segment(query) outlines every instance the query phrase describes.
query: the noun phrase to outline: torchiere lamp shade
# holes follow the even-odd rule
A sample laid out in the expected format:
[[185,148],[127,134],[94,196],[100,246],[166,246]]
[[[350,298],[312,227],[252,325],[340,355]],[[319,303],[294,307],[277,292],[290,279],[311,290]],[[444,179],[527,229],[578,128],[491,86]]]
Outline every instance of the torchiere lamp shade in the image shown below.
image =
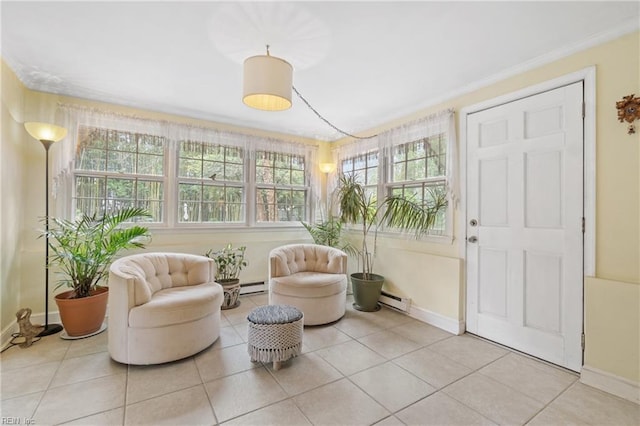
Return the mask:
[[335,163],[320,163],[319,166],[321,172],[326,173],[331,173],[335,171],[337,166],[337,164]]
[[292,67],[289,63],[282,59],[268,55],[258,55],[246,59],[244,63],[243,102],[250,107],[262,110],[273,111],[280,111],[285,110],[291,107],[292,79]]
[[47,123],[35,122],[25,122],[24,126],[28,133],[35,139],[41,141],[45,141],[56,142],[64,138],[67,133],[67,129],[59,126]]

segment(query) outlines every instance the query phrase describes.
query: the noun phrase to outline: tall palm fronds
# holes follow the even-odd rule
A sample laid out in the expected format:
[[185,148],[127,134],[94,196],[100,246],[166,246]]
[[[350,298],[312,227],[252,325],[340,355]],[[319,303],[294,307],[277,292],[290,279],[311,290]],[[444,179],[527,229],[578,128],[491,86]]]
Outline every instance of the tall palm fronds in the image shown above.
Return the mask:
[[[340,221],[361,227],[362,240],[361,247],[358,251],[359,262],[362,266],[362,273],[366,279],[372,272],[376,246],[377,233],[380,226],[385,225],[403,231],[413,231],[416,237],[425,234],[435,223],[438,213],[447,206],[446,192],[442,191],[430,190],[432,202],[430,206],[424,206],[402,196],[392,195],[385,197],[379,204],[374,196],[367,194],[364,187],[358,182],[355,175],[341,175],[337,193],[340,210]],[[373,229],[374,233],[373,250],[369,250],[368,246],[369,232]]]
[[121,250],[135,248],[144,248],[150,236],[146,227],[135,225],[128,227],[120,226],[135,219],[151,217],[150,213],[144,209],[131,207],[122,209],[113,213],[108,213],[101,216],[82,214],[73,221],[51,218],[52,224],[48,232],[42,233],[49,236],[49,246],[52,251],[47,267],[58,266],[63,277],[56,288],[65,285],[75,290],[75,298],[87,297],[101,279],[107,275],[109,266]]

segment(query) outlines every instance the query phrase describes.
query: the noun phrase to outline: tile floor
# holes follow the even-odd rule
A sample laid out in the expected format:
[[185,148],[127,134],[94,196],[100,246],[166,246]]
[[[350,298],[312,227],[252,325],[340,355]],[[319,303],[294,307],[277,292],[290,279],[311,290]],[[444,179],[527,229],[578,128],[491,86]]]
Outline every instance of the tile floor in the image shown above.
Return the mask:
[[253,307],[266,303],[266,295],[244,296],[239,308],[223,311],[221,338],[207,350],[185,360],[156,366],[127,366],[110,361],[107,350],[107,332],[85,339],[69,342],[50,335],[26,349],[12,347],[0,355],[2,423],[48,425],[60,424],[79,425],[267,425],[350,425],[365,424],[394,425],[438,425],[505,424],[556,425],[581,424],[604,425],[640,425],[640,406],[581,384],[575,374],[556,368],[470,336],[455,336],[388,309],[373,313],[362,313],[349,308],[344,318],[332,325],[305,328],[303,355],[283,364],[282,370],[274,371],[271,365],[250,362],[246,350],[246,315]]

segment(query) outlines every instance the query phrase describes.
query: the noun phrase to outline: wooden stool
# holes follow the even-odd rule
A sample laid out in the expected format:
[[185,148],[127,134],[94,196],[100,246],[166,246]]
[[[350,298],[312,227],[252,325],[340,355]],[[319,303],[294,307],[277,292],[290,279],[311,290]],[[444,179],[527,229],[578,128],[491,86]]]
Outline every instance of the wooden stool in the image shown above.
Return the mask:
[[303,313],[295,307],[287,305],[265,305],[257,308],[250,312],[247,318],[249,322],[248,333],[248,352],[252,362],[273,362],[273,370],[279,370],[282,362],[299,355],[302,347],[303,325]]

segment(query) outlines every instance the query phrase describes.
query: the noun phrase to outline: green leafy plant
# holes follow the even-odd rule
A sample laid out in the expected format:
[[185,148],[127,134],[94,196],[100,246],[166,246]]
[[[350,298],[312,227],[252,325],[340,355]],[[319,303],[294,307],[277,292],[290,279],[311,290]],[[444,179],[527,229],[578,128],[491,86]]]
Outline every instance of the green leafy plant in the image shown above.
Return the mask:
[[311,224],[303,222],[301,223],[309,233],[315,244],[328,246],[337,248],[349,254],[356,254],[357,250],[349,242],[344,239],[343,224],[337,217],[331,216],[327,220]]
[[246,246],[244,246],[233,248],[230,242],[226,247],[218,251],[209,250],[205,255],[210,258],[213,259],[217,267],[215,278],[218,280],[227,280],[238,279],[240,271],[247,266],[247,262],[245,259]]
[[[367,194],[364,187],[359,183],[356,175],[340,175],[336,196],[340,210],[340,219],[342,223],[360,226],[362,239],[360,248],[356,250],[363,278],[367,280],[372,272],[376,247],[377,235],[379,228],[383,224],[401,231],[413,231],[416,237],[423,235],[434,225],[438,214],[447,206],[446,192],[430,189],[432,202],[429,206],[424,206],[402,196],[390,195],[379,201],[375,196]],[[369,235],[373,229],[373,249],[369,248]]]
[[134,225],[122,228],[122,224],[138,219],[151,217],[150,213],[144,209],[131,207],[99,216],[82,214],[72,221],[53,218],[48,232],[43,232],[43,236],[48,235],[51,253],[47,267],[58,266],[63,277],[55,288],[66,286],[72,288],[74,292],[73,298],[82,298],[90,296],[91,292],[108,273],[108,269],[115,258],[122,250],[134,248],[144,248],[150,236],[147,228],[139,225]]

